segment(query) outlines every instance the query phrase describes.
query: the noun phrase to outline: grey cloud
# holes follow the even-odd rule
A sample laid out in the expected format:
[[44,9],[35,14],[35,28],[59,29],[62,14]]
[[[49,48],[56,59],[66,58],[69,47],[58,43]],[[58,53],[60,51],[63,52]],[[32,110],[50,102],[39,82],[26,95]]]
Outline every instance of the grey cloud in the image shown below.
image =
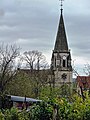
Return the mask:
[[5,13],[3,9],[0,9],[0,17],[4,16]]
[[[53,49],[56,37],[60,13],[59,6],[59,2],[54,1],[36,0],[12,0],[7,3],[6,0],[1,1],[3,2],[0,1],[0,8],[2,8],[3,6],[4,13],[3,17],[0,17],[0,41],[7,43],[11,43],[15,42],[22,47],[22,51],[32,49],[40,50],[44,52],[45,51],[47,51],[48,54]],[[81,5],[79,4],[78,4],[76,9],[75,5],[77,4],[76,0],[73,0],[73,4],[72,1],[72,0],[67,1],[69,2],[66,1],[64,12],[64,15],[65,25],[67,33],[69,45],[72,52],[72,57],[76,55],[77,56],[81,56],[90,57],[89,52],[90,54],[90,47],[89,49],[90,41],[90,30],[89,26],[90,22],[90,15],[89,8],[90,4],[89,3],[90,2],[89,0],[83,1]],[[72,7],[70,4],[70,1],[72,3]],[[80,3],[80,1],[77,2]]]
[[84,15],[80,14],[82,15],[77,14],[71,15],[66,16],[66,20],[68,20],[64,23],[66,23],[66,27],[68,39],[70,47],[73,52],[72,57],[73,55],[80,56],[81,56],[89,59],[90,57],[90,53],[89,55],[90,51],[90,14],[88,11],[88,14],[82,14]]

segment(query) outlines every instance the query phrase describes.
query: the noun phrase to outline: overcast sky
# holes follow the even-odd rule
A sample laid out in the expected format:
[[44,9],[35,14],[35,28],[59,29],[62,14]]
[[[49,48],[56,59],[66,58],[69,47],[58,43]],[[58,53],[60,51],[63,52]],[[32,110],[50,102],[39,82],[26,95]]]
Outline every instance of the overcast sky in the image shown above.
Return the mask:
[[[33,50],[37,50],[42,51],[45,55],[49,63],[50,63],[52,50],[53,50],[56,37],[57,30],[60,14],[60,4],[59,0],[0,0],[0,43],[4,42],[6,44],[11,44],[15,43],[21,47],[22,51]],[[69,47],[71,49],[72,57],[72,61],[74,61],[75,68],[81,72],[83,71],[84,64],[89,63],[90,65],[90,0],[64,0],[63,10],[65,25],[67,36]]]

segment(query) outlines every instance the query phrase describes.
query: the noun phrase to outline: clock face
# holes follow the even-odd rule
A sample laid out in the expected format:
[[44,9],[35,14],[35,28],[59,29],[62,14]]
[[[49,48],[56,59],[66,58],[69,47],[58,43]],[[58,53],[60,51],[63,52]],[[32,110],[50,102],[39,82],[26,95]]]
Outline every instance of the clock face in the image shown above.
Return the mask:
[[66,56],[63,56],[63,60],[66,60]]
[[65,73],[62,74],[62,79],[65,80],[67,78],[67,74]]

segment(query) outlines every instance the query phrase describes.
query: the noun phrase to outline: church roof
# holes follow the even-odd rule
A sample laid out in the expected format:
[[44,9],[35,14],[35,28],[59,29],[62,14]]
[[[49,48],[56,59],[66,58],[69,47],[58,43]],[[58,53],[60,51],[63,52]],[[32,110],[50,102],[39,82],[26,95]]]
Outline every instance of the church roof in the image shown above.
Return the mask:
[[57,34],[56,39],[54,50],[55,52],[59,51],[60,52],[65,52],[66,51],[67,52],[68,51],[68,47],[66,33],[64,23],[62,11],[62,10],[61,8],[60,22],[59,23],[58,30]]

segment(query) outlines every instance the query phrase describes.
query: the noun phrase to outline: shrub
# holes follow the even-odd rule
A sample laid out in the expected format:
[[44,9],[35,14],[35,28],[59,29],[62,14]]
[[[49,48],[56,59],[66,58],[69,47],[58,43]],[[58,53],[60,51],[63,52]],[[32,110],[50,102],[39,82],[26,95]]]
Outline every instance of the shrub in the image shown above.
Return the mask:
[[38,104],[35,104],[35,105],[31,107],[30,112],[30,120],[48,120],[52,119],[52,113],[53,109],[51,105],[47,103],[43,102],[42,102]]
[[[19,111],[18,109],[14,108],[9,109],[0,111],[0,120],[53,120],[53,117],[56,117],[56,120],[90,120],[90,98],[87,98],[83,101],[81,97],[75,96],[73,96],[73,99],[70,103],[67,99],[63,98],[58,98],[48,100],[50,101],[45,102],[41,102],[37,104],[33,104],[30,108],[31,109],[27,112],[26,110]],[[57,111],[57,112],[56,116],[54,116],[55,108]]]

